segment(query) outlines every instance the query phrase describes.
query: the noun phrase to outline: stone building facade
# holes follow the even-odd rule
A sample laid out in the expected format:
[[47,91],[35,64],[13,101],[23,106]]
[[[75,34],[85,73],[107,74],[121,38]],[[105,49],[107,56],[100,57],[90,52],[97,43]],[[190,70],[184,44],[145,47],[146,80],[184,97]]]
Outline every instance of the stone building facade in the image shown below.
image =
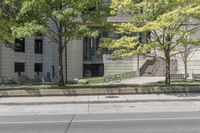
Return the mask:
[[[33,37],[28,37],[24,39],[15,41],[16,48],[15,50],[11,48],[6,47],[5,44],[1,43],[0,48],[0,76],[5,76],[9,79],[17,79],[18,76],[24,75],[31,79],[40,80],[44,80],[57,81],[59,76],[58,73],[59,68],[58,61],[58,48],[57,44],[55,44],[46,37],[44,36],[31,36]],[[67,52],[68,54],[68,79],[78,78],[76,77],[82,78],[83,74],[82,75],[83,60],[82,56],[83,54],[82,45],[82,41],[71,41],[68,46]]]
[[[6,47],[3,43],[0,43],[0,76],[5,76],[11,79],[16,78],[21,75],[25,75],[32,79],[39,79],[46,78],[52,81],[57,81],[59,76],[58,72],[59,68],[58,61],[58,46],[51,41],[45,36],[31,36],[33,37],[28,37],[23,40],[18,40],[14,43],[23,43],[24,45],[22,49],[17,51]],[[71,41],[67,47],[67,60],[68,80],[76,78],[91,77],[104,76],[110,73],[112,74],[128,72],[137,70],[137,56],[133,57],[125,58],[121,59],[112,57],[110,53],[106,50],[102,53],[98,54],[99,43],[101,38],[106,36],[110,36],[115,37],[115,35],[113,34],[106,35],[102,32],[96,39],[92,38],[85,38],[82,40],[77,40]],[[140,57],[140,61],[139,68],[144,70],[145,76],[164,76],[165,69],[162,61],[157,61],[143,57]],[[199,48],[195,48],[190,60],[188,63],[188,69],[190,74],[195,73],[200,73],[200,52]],[[184,73],[184,66],[180,55],[178,55],[173,58],[172,63],[173,64],[172,69],[173,73]],[[113,17],[104,18],[101,20],[111,23],[120,23],[129,21],[130,16],[122,15],[118,15]],[[195,35],[196,38],[200,37],[200,32],[198,31]],[[156,72],[153,74],[148,74],[153,71]],[[63,60],[66,60],[64,54],[63,56]],[[64,66],[64,74],[65,72],[65,64]],[[153,63],[147,63],[155,61]],[[109,4],[109,0],[107,1]]]

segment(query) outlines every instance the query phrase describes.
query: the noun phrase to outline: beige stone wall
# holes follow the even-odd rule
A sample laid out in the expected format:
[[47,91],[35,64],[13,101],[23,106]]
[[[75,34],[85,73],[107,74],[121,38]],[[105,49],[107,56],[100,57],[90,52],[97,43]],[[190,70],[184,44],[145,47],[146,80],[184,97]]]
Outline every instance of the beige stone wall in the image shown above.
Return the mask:
[[[137,56],[132,57],[120,58],[116,58],[111,55],[104,55],[103,59],[104,63],[104,74],[105,76],[109,74],[117,74],[127,72],[137,71]],[[144,63],[146,59],[142,56],[140,56],[139,65],[140,68]]]
[[1,46],[1,75],[2,75],[6,76],[10,78],[14,76],[14,66],[13,62],[14,54],[13,50],[12,50],[8,48],[7,49],[3,43]]
[[[50,67],[54,64],[53,61],[53,57],[52,59],[53,53],[51,52],[55,51],[55,48],[53,48],[52,44],[47,42],[45,37],[44,36],[43,45],[43,54],[35,54],[34,51],[34,43],[35,37],[29,37],[25,39],[25,52],[15,52],[14,50],[7,48],[3,45],[1,45],[0,49],[1,53],[1,57],[0,64],[1,75],[4,75],[8,77],[9,78],[15,78],[19,75],[18,74],[14,72],[14,63],[16,62],[20,62],[25,63],[25,72],[21,74],[24,74],[28,76],[28,77],[32,79],[34,78],[36,74],[34,71],[34,64],[37,63],[43,63],[43,74],[40,75],[44,75],[48,72],[50,72],[52,75],[52,67]],[[57,56],[56,54],[55,56]],[[57,65],[56,63],[55,65]]]
[[67,53],[67,64],[68,76],[68,80],[71,80],[75,78],[83,78],[83,44],[82,40],[73,40],[75,41],[71,41],[68,45],[67,50],[68,55]]
[[2,74],[2,45],[3,45],[1,41],[0,43],[0,77]]
[[[75,78],[83,78],[83,41],[81,40],[72,40],[74,41],[70,41],[67,47],[67,69],[68,77],[67,75],[68,80],[71,80]],[[53,63],[55,66],[55,70],[57,74],[56,76],[59,77],[59,64],[58,49],[58,45],[50,41],[48,42],[53,44],[51,50],[51,52],[47,52],[48,57],[51,57],[52,61],[48,60],[50,61],[47,62],[46,58],[44,61],[46,61],[47,63],[45,64]],[[64,78],[66,74],[65,69],[65,51],[63,51],[63,60],[64,74]],[[52,28],[56,31],[54,23],[50,21],[49,23]],[[78,19],[77,19],[76,21],[82,21]],[[47,67],[49,67],[48,65]]]
[[[200,48],[194,48],[192,53],[190,55],[190,59],[188,63],[188,72],[191,77],[192,73],[198,73],[199,75],[200,71]],[[185,69],[184,71],[184,65],[181,55],[179,55],[177,56],[178,60],[178,72],[180,73],[184,73]]]
[[[42,63],[43,65],[43,73],[40,75],[47,75],[48,71],[53,77],[53,65],[55,69],[55,78],[52,80],[58,80],[59,76],[58,53],[58,45],[51,42],[47,37],[43,37],[43,54],[35,54],[34,51],[34,43],[35,37],[29,37],[25,39],[25,52],[16,52],[11,49],[7,48],[6,48],[3,43],[0,47],[0,75],[4,75],[8,77],[9,78],[14,78],[18,77],[18,74],[14,72],[14,63],[16,62],[20,62],[25,63],[25,72],[21,74],[24,74],[28,76],[28,77],[32,79],[34,78],[36,74],[34,71],[34,63]],[[81,78],[83,77],[83,49],[82,40],[77,40],[79,41],[71,41],[69,45],[68,46],[68,79]]]
[[[190,53],[189,57],[188,68],[188,72],[191,78],[192,73],[198,73],[199,75],[200,71],[200,47],[198,46],[197,46],[193,48]],[[184,65],[181,55],[177,55],[178,61],[178,67],[179,73],[184,73],[185,69],[184,71]],[[189,23],[192,25],[186,25],[188,26],[183,28],[191,29],[197,27],[200,23],[198,20],[194,20],[194,19]],[[189,36],[190,38],[194,38],[199,39],[200,37],[200,29],[198,29],[194,34]]]

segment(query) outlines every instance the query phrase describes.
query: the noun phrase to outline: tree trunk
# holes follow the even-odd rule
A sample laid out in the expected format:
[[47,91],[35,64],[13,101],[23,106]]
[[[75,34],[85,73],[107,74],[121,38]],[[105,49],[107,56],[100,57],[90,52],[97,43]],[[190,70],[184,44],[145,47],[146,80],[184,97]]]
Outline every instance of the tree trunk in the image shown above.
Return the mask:
[[170,58],[168,57],[166,57],[166,78],[165,83],[166,85],[170,85],[170,77],[171,79],[170,72],[171,74],[170,69]]
[[[171,75],[170,69],[171,59],[170,54],[171,50],[169,49],[171,49],[170,44],[164,44],[167,45],[165,51],[164,50],[166,62],[166,81],[165,82],[168,87],[170,85]],[[166,43],[173,41],[172,40],[169,34],[167,34],[166,37]]]
[[187,61],[184,61],[184,65],[185,69],[184,67],[185,71],[185,76],[184,79],[186,83],[187,81]]
[[62,37],[59,37],[59,43],[58,41],[59,49],[59,86],[64,86],[65,85],[64,82],[63,69],[63,46]]
[[65,45],[65,69],[66,79],[65,80],[67,85],[68,79],[68,68],[67,64],[68,66],[67,59],[67,45]]
[[187,82],[187,62],[188,54],[187,56],[188,53],[186,45],[184,48],[185,48],[184,55],[184,60],[183,58],[185,72],[184,81]]
[[140,65],[139,67],[140,63],[139,57],[140,57],[138,53],[137,58],[137,76],[140,77],[141,76],[140,73]]

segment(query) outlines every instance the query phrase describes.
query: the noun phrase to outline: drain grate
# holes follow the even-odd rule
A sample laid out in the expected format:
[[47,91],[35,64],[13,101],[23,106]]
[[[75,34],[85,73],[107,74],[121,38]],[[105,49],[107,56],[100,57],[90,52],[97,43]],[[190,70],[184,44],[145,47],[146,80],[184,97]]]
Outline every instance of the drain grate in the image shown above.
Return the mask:
[[115,96],[111,95],[109,96],[105,96],[105,98],[119,98],[119,96]]

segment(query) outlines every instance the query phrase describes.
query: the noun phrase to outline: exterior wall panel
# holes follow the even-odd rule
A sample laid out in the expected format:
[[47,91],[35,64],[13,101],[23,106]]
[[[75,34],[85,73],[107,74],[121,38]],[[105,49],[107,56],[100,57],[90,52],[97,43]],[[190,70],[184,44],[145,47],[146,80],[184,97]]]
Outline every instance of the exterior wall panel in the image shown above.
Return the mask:
[[71,80],[75,78],[83,78],[83,41],[81,40],[74,40],[69,43],[67,51],[68,52],[67,56],[68,55],[67,59],[68,65],[67,64],[68,68],[68,79]]

